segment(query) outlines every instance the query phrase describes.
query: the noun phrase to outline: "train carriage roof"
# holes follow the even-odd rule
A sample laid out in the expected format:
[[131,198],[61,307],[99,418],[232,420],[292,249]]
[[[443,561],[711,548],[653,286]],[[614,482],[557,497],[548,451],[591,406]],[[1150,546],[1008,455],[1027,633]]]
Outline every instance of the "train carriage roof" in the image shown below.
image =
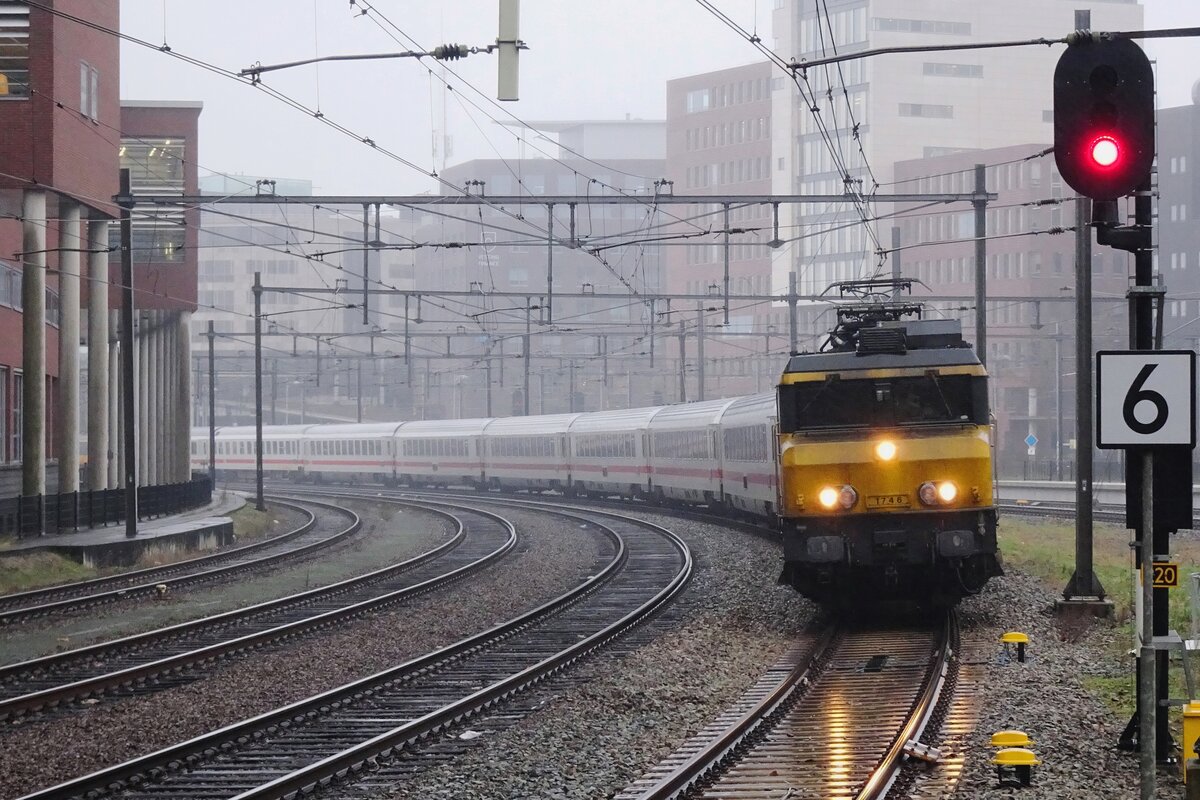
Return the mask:
[[733,427],[756,424],[769,424],[777,415],[777,396],[775,392],[751,395],[735,398],[721,415],[720,425]]
[[646,428],[654,417],[663,408],[662,406],[639,408],[590,413],[582,415],[571,424],[569,430],[572,435],[580,433],[624,432]]
[[403,423],[395,432],[395,438],[454,438],[481,435],[493,418],[472,418],[464,419],[423,420]]
[[664,407],[653,418],[648,427],[652,431],[702,428],[718,422],[724,412],[734,399],[715,400],[675,404]]
[[397,422],[390,422],[386,423],[340,424],[323,424],[311,426],[307,432],[308,438],[351,439],[373,439],[393,436],[398,428],[407,423]]
[[562,434],[567,432],[574,421],[582,415],[578,413],[524,416],[497,418],[490,421],[486,427],[485,433],[487,436],[546,435]]
[[[263,440],[287,439],[298,438],[317,426],[313,423],[303,425],[263,425]],[[252,426],[219,426],[216,431],[217,438],[227,440],[240,440],[245,439],[252,440],[256,438],[256,427]],[[193,428],[193,437],[198,429],[202,436],[207,436],[207,428]]]

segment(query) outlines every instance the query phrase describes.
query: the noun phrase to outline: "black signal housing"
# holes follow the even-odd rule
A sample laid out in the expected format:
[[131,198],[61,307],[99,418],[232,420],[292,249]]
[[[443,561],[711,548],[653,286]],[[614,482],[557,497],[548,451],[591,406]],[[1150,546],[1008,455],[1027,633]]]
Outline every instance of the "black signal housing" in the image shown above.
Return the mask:
[[1148,179],[1155,155],[1154,78],[1151,64],[1142,49],[1131,40],[1122,38],[1109,39],[1092,36],[1080,37],[1068,47],[1059,60],[1054,73],[1054,150],[1057,167],[1065,182],[1081,195],[1097,200],[1111,200],[1131,193]]

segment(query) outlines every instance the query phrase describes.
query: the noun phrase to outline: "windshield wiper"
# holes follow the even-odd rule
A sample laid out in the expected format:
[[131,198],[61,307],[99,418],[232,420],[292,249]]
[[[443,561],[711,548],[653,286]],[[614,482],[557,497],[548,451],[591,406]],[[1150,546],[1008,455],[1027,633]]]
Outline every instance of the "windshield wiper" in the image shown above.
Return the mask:
[[936,372],[929,370],[925,374],[932,382],[936,389],[940,399],[946,412],[946,418],[949,420],[955,420],[955,415],[948,402],[940,384],[940,380]]
[[827,376],[821,387],[810,399],[803,408],[798,411],[798,417],[803,415],[818,400],[831,385],[839,380],[839,376],[831,374]]

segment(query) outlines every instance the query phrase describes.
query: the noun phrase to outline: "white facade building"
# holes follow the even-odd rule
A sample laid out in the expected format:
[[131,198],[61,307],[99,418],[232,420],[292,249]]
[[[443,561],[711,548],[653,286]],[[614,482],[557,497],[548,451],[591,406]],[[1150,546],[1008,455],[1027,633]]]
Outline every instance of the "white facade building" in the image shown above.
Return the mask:
[[[1063,46],[1027,46],[1008,48],[881,55],[807,70],[807,83],[800,77],[801,90],[778,69],[772,81],[773,191],[777,193],[841,194],[848,174],[865,193],[918,190],[918,185],[890,186],[895,162],[1053,139],[1052,75]],[[773,52],[791,62],[884,47],[962,44],[1061,37],[1075,29],[1075,11],[1091,9],[1091,30],[1129,30],[1142,28],[1144,8],[1135,0],[775,0]],[[789,272],[796,271],[800,293],[820,292],[835,281],[872,276],[880,262],[873,250],[890,242],[890,221],[873,224],[878,242],[853,220],[892,210],[884,206],[841,203],[828,206],[782,207],[789,244],[776,252],[772,267],[773,291],[786,292]],[[954,191],[972,191],[971,179],[964,175]],[[811,112],[814,96],[820,114]]]

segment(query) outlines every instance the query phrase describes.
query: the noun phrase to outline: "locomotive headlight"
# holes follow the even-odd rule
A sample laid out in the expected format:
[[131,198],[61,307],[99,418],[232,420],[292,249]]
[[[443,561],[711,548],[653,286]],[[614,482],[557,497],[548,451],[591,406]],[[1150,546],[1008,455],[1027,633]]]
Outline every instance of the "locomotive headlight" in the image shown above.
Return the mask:
[[857,503],[858,497],[857,491],[849,484],[838,487],[829,486],[822,488],[818,495],[818,500],[822,507],[828,510],[833,510],[840,506],[843,509],[849,510]]
[[832,509],[837,505],[840,493],[839,490],[833,487],[825,487],[818,493],[818,499],[822,507],[828,509]]
[[955,501],[958,495],[958,488],[953,482],[947,481],[936,483],[928,480],[918,488],[918,497],[923,504],[928,506],[941,505],[947,505]]
[[895,458],[898,449],[893,441],[884,440],[877,443],[874,450],[876,457],[882,461],[889,461]]

